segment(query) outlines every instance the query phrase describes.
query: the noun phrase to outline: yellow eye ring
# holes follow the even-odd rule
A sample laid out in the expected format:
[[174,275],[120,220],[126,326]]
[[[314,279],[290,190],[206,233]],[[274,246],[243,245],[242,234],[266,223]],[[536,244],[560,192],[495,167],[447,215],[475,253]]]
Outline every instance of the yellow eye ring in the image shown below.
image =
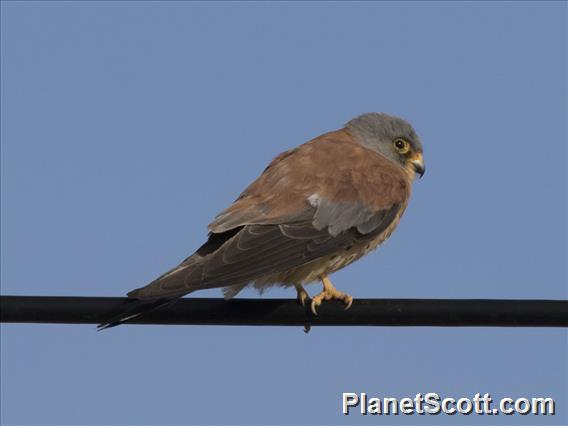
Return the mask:
[[407,154],[410,150],[410,146],[409,142],[401,138],[398,138],[393,141],[393,144],[396,150],[401,154]]

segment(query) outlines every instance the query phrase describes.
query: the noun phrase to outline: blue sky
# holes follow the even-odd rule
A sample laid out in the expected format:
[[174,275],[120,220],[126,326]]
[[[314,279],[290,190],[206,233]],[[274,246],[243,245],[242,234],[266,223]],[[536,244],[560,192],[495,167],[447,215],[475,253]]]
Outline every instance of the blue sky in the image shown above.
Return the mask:
[[[1,214],[1,294],[36,295],[120,296],[147,282],[179,262],[203,242],[210,219],[233,200],[275,155],[369,111],[382,111],[408,118],[423,140],[428,172],[414,187],[414,196],[398,230],[378,251],[332,276],[335,285],[359,298],[567,298],[567,107],[566,2],[439,3],[309,3],[1,2]],[[241,327],[124,326],[101,333],[86,325],[1,325],[1,422],[10,424],[567,424],[567,331],[560,329],[455,328],[315,328],[306,336],[301,328]],[[404,397],[429,392],[458,397],[488,392],[494,397],[551,396],[559,403],[557,416],[431,416],[377,417],[341,414],[341,392],[364,392],[378,396]],[[273,290],[266,297],[294,297],[294,291]],[[219,290],[194,296],[220,296]]]

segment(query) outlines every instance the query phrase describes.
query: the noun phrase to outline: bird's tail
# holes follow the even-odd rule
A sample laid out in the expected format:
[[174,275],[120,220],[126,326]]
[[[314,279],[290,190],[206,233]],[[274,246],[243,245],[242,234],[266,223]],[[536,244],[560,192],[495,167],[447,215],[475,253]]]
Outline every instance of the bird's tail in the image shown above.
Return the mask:
[[174,302],[178,300],[177,298],[171,299],[160,298],[162,299],[146,300],[130,299],[126,301],[124,305],[119,308],[120,310],[109,315],[109,319],[104,321],[97,326],[98,332],[108,328],[114,327],[127,322],[157,308]]

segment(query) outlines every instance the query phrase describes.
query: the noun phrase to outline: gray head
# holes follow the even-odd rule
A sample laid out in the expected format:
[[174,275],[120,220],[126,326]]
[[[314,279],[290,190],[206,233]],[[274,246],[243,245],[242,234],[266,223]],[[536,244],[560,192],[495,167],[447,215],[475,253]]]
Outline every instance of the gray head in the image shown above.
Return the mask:
[[358,142],[379,153],[408,170],[423,175],[425,170],[423,158],[423,149],[419,138],[410,124],[401,118],[381,113],[366,113],[355,118],[348,122],[345,127],[351,132]]

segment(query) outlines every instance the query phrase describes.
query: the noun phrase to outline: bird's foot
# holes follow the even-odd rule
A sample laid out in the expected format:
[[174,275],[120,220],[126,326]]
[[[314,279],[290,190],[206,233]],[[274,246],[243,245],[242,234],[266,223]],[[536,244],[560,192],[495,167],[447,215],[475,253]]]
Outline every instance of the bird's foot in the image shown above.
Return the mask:
[[314,315],[317,315],[317,307],[321,305],[324,300],[339,300],[345,303],[345,310],[348,310],[351,306],[353,302],[353,297],[350,295],[340,291],[336,290],[331,292],[325,290],[313,297],[311,304],[311,309]]
[[307,300],[309,299],[309,295],[306,290],[305,290],[301,284],[298,284],[294,287],[296,287],[297,295],[297,300],[299,304],[303,307],[305,307],[306,301]]
[[[300,305],[304,308],[306,307],[306,301],[310,298],[308,293],[307,292],[303,287],[301,284],[296,284],[295,286],[297,293],[297,300]],[[311,326],[307,321],[304,325],[304,331],[306,334],[310,332]]]
[[323,276],[321,279],[324,287],[323,291],[314,297],[311,302],[311,309],[314,315],[317,315],[317,307],[321,305],[324,300],[339,300],[345,303],[345,310],[349,309],[353,302],[353,297],[350,295],[340,291],[335,288],[327,276]]

